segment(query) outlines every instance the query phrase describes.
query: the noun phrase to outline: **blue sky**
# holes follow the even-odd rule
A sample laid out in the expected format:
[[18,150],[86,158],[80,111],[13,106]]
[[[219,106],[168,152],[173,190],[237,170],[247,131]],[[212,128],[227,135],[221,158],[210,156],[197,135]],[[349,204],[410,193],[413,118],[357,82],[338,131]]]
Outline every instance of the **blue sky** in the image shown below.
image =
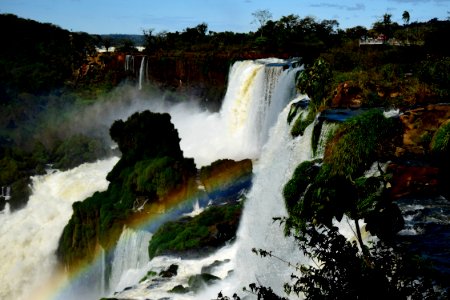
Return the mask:
[[267,9],[272,13],[274,21],[285,15],[294,14],[301,17],[314,16],[318,21],[326,19],[336,19],[342,29],[359,25],[369,27],[386,13],[392,14],[392,20],[402,24],[401,14],[406,10],[410,13],[411,21],[427,21],[432,18],[444,20],[450,16],[450,0],[342,0],[336,1],[324,0],[172,0],[0,0],[0,13],[12,13],[21,17],[54,24],[68,30],[102,34],[112,33],[141,34],[143,30],[154,29],[155,32],[165,31],[181,31],[188,27],[193,27],[203,22],[208,23],[208,29],[214,31],[224,31],[247,32],[256,30],[258,25],[252,24],[253,18],[251,13],[261,9]]

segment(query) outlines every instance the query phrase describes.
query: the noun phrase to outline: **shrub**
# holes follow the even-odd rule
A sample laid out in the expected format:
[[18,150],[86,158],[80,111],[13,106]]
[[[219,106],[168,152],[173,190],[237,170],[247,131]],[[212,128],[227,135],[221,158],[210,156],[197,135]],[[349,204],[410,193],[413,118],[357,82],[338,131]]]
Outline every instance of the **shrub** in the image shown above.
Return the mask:
[[338,128],[334,136],[326,146],[324,162],[330,164],[332,175],[340,175],[355,178],[361,175],[376,160],[383,157],[390,149],[391,144],[390,142],[399,126],[395,119],[388,119],[384,117],[382,111],[378,109],[372,109],[356,117],[349,119]]
[[442,124],[436,132],[432,140],[431,147],[432,152],[443,155],[448,154],[450,150],[450,121],[446,121],[443,125]]
[[148,250],[150,258],[166,253],[179,252],[184,252],[192,250],[201,250],[201,248],[208,248],[219,246],[232,237],[226,232],[222,232],[218,229],[223,226],[229,230],[232,230],[234,235],[237,228],[237,224],[242,208],[240,204],[232,204],[234,205],[214,206],[210,207],[201,214],[193,218],[186,218],[176,221],[168,222],[161,226],[155,233],[150,241]]

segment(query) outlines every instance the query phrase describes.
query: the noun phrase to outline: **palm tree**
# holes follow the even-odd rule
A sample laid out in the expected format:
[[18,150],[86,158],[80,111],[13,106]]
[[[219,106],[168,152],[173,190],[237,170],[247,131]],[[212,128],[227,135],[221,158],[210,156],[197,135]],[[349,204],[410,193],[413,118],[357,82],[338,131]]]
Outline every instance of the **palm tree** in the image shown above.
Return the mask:
[[409,12],[405,10],[402,15],[402,18],[404,22],[406,25],[409,24],[410,19],[410,15]]
[[[405,10],[402,15],[402,18],[406,26],[407,25],[408,25],[410,20],[410,16],[409,12]],[[407,42],[408,45],[409,43],[409,35],[408,33],[409,29],[407,26],[406,30]]]

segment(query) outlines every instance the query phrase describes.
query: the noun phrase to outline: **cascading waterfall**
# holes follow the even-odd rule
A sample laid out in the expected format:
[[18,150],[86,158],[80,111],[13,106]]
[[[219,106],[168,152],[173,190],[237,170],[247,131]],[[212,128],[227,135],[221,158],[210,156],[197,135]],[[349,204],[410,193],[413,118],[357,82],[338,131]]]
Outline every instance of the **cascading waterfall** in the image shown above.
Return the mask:
[[[259,158],[262,145],[266,142],[269,129],[275,121],[278,114],[288,101],[294,90],[295,69],[283,70],[282,66],[268,66],[272,62],[282,62],[276,59],[236,62],[230,72],[230,80],[223,107],[219,113],[210,113],[193,108],[186,104],[169,107],[160,107],[147,103],[139,108],[170,113],[181,138],[181,147],[186,157],[194,157],[198,167],[209,164],[217,159],[224,158],[240,159],[247,158]],[[9,257],[8,261],[0,264],[0,298],[11,299],[25,299],[35,288],[47,282],[54,271],[57,263],[54,255],[61,232],[72,214],[71,206],[73,202],[83,200],[96,191],[106,189],[108,183],[105,179],[107,173],[118,160],[115,158],[92,164],[86,164],[66,172],[58,172],[33,178],[33,193],[26,207],[10,215],[0,215],[0,257]],[[139,232],[131,233],[128,228],[123,234],[113,256],[111,270],[109,267],[111,256],[104,251],[94,267],[88,280],[97,280],[95,296],[104,291],[119,290],[140,276],[145,267],[140,262],[144,261],[143,253],[148,254],[145,245],[150,238],[149,233]],[[147,60],[143,57],[141,63],[139,81],[140,89],[145,78]],[[77,285],[58,299],[77,295]],[[129,264],[125,263],[132,255],[136,255]],[[139,240],[139,246],[133,246],[133,240]],[[287,92],[282,86],[289,87]],[[226,253],[234,252],[228,249]],[[20,287],[26,286],[25,290]]]
[[126,55],[125,60],[125,71],[128,71],[134,74],[135,73],[134,62],[134,56],[132,55]]
[[[206,115],[200,115],[201,127],[195,127],[197,121],[194,117],[186,121],[186,111],[190,110],[182,106],[175,108],[169,109],[173,121],[180,133],[181,141],[181,147],[187,156],[193,156],[196,160],[197,165],[206,165],[219,158],[259,158],[262,146],[268,138],[268,132],[271,126],[275,123],[280,112],[292,98],[295,93],[295,76],[299,68],[290,68],[284,71],[282,65],[271,66],[270,63],[279,63],[283,61],[276,59],[248,61],[236,62],[230,70],[229,83],[222,108],[218,114]],[[287,112],[285,112],[280,123],[279,128],[273,140],[280,136],[286,139],[290,136],[286,119]],[[280,179],[284,183],[289,178],[289,174],[293,169],[286,173],[286,161],[275,170],[283,174]],[[268,211],[280,212],[280,216],[284,214],[284,203],[282,200],[275,209]],[[201,138],[201,145],[199,145],[199,134],[206,134],[211,134],[210,138]],[[206,151],[204,159],[201,155],[199,149]],[[298,151],[304,155],[308,156],[306,151]],[[277,141],[281,143],[278,147],[284,148],[283,142]],[[191,134],[195,134],[195,139],[190,138]],[[293,155],[281,155],[285,157],[290,157]],[[126,287],[122,285],[115,290]],[[264,194],[267,190],[258,191]],[[263,181],[271,180],[266,177]],[[274,190],[271,195],[278,193]],[[271,217],[267,220],[271,224]],[[310,149],[309,145],[304,148]],[[241,259],[246,260],[247,256]]]
[[0,255],[3,259],[0,265],[0,299],[37,299],[34,290],[45,285],[50,278],[54,274],[57,263],[55,252],[63,229],[72,215],[72,204],[76,201],[81,201],[97,191],[105,190],[109,186],[105,176],[118,160],[117,158],[111,158],[106,160],[85,164],[65,172],[57,172],[32,178],[32,194],[25,208],[8,215],[0,215]]
[[238,250],[235,259],[235,275],[228,290],[229,295],[237,291],[251,283],[255,283],[271,287],[277,294],[282,295],[284,282],[289,280],[291,273],[296,270],[290,268],[284,263],[272,258],[262,258],[251,252],[252,248],[262,249],[268,251],[273,251],[273,254],[293,263],[308,262],[300,253],[294,239],[284,237],[283,227],[272,218],[287,216],[282,191],[285,184],[291,177],[296,166],[303,161],[312,159],[311,140],[313,125],[309,126],[305,131],[303,136],[293,139],[290,134],[290,127],[287,123],[287,115],[289,111],[288,105],[280,115],[276,125],[273,129],[256,168],[252,188],[247,197],[236,241]]
[[120,291],[127,287],[132,285],[139,281],[147,273],[146,267],[149,261],[148,250],[148,244],[151,238],[151,233],[142,230],[136,231],[127,227],[123,231],[114,251],[111,272],[108,282],[109,289],[111,292]]
[[[273,85],[273,89],[267,109],[267,113],[264,114],[264,120],[261,125],[261,129],[260,138],[262,143],[266,142],[269,136],[269,131],[274,125],[277,121],[279,115],[289,102],[293,99],[296,94],[295,78],[297,74],[303,67],[290,67],[283,71],[279,77],[276,85]],[[277,67],[271,67],[272,70]]]
[[[218,159],[227,158],[238,160],[248,158],[255,159],[259,157],[262,146],[266,141],[268,129],[275,124],[276,117],[291,98],[295,90],[294,76],[298,69],[283,70],[282,66],[273,67],[267,64],[282,61],[277,59],[246,61],[240,61],[233,64],[229,74],[229,81],[222,107],[219,113],[196,112],[192,109],[182,105],[174,107],[168,110],[177,129],[182,139],[180,144],[186,156],[194,158],[197,166],[205,166]],[[186,112],[191,112],[192,116],[186,117]]]
[[139,90],[142,90],[143,83],[144,83],[147,77],[147,58],[146,56],[142,56],[141,65],[140,63],[139,78]]
[[[230,135],[230,139],[237,139],[241,144],[240,150],[246,153],[251,158],[255,158],[259,156],[260,146],[261,143],[259,133],[261,129],[261,124],[267,113],[267,109],[270,104],[270,94],[272,91],[269,87],[275,84],[281,72],[271,72],[273,68],[265,66],[265,63],[274,61],[279,63],[279,60],[270,60],[268,61],[244,61],[235,63],[230,71],[230,80],[221,111],[221,117],[225,120],[227,128],[226,134]],[[281,71],[282,67],[278,67],[276,71]],[[272,76],[265,75],[270,73]]]
[[[293,270],[283,263],[275,259],[267,258],[262,258],[252,253],[251,248],[261,248],[268,251],[273,251],[273,254],[293,263],[310,263],[301,254],[294,239],[284,237],[283,227],[273,221],[273,217],[282,217],[287,215],[282,192],[283,187],[290,178],[297,165],[303,161],[312,159],[311,140],[314,125],[310,125],[305,131],[304,136],[293,139],[290,134],[290,127],[287,122],[287,115],[289,111],[288,105],[280,115],[277,123],[272,130],[268,141],[255,168],[253,185],[247,196],[236,242],[230,247],[225,247],[209,257],[209,261],[231,259],[230,263],[215,271],[214,275],[219,276],[226,279],[196,295],[189,294],[183,295],[177,295],[175,299],[215,299],[220,290],[226,295],[240,292],[243,287],[251,283],[256,283],[269,286],[278,294],[283,295],[283,284],[288,281]],[[182,277],[188,278],[192,275],[198,274],[201,267],[207,265],[203,260],[184,260],[159,257],[149,262],[149,269],[161,269],[161,262],[165,263],[166,268],[169,264],[176,263],[182,269],[191,271],[188,275],[177,276],[177,281],[163,287],[157,286],[151,289],[146,288],[150,283],[145,282],[131,290],[120,293],[117,297],[122,298],[144,298],[150,295],[157,298],[174,297],[166,291],[178,284],[187,285]],[[233,269],[233,275],[227,277],[227,272]]]

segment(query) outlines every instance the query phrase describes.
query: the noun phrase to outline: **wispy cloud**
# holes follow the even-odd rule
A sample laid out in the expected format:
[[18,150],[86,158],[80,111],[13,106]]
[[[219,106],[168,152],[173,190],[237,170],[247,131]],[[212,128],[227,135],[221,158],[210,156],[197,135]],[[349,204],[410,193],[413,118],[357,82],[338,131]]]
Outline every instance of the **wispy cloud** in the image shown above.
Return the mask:
[[355,3],[355,5],[342,5],[331,3],[327,3],[323,2],[323,3],[314,4],[310,5],[311,7],[322,8],[333,8],[342,10],[353,11],[360,11],[365,10],[365,5],[362,3]]

